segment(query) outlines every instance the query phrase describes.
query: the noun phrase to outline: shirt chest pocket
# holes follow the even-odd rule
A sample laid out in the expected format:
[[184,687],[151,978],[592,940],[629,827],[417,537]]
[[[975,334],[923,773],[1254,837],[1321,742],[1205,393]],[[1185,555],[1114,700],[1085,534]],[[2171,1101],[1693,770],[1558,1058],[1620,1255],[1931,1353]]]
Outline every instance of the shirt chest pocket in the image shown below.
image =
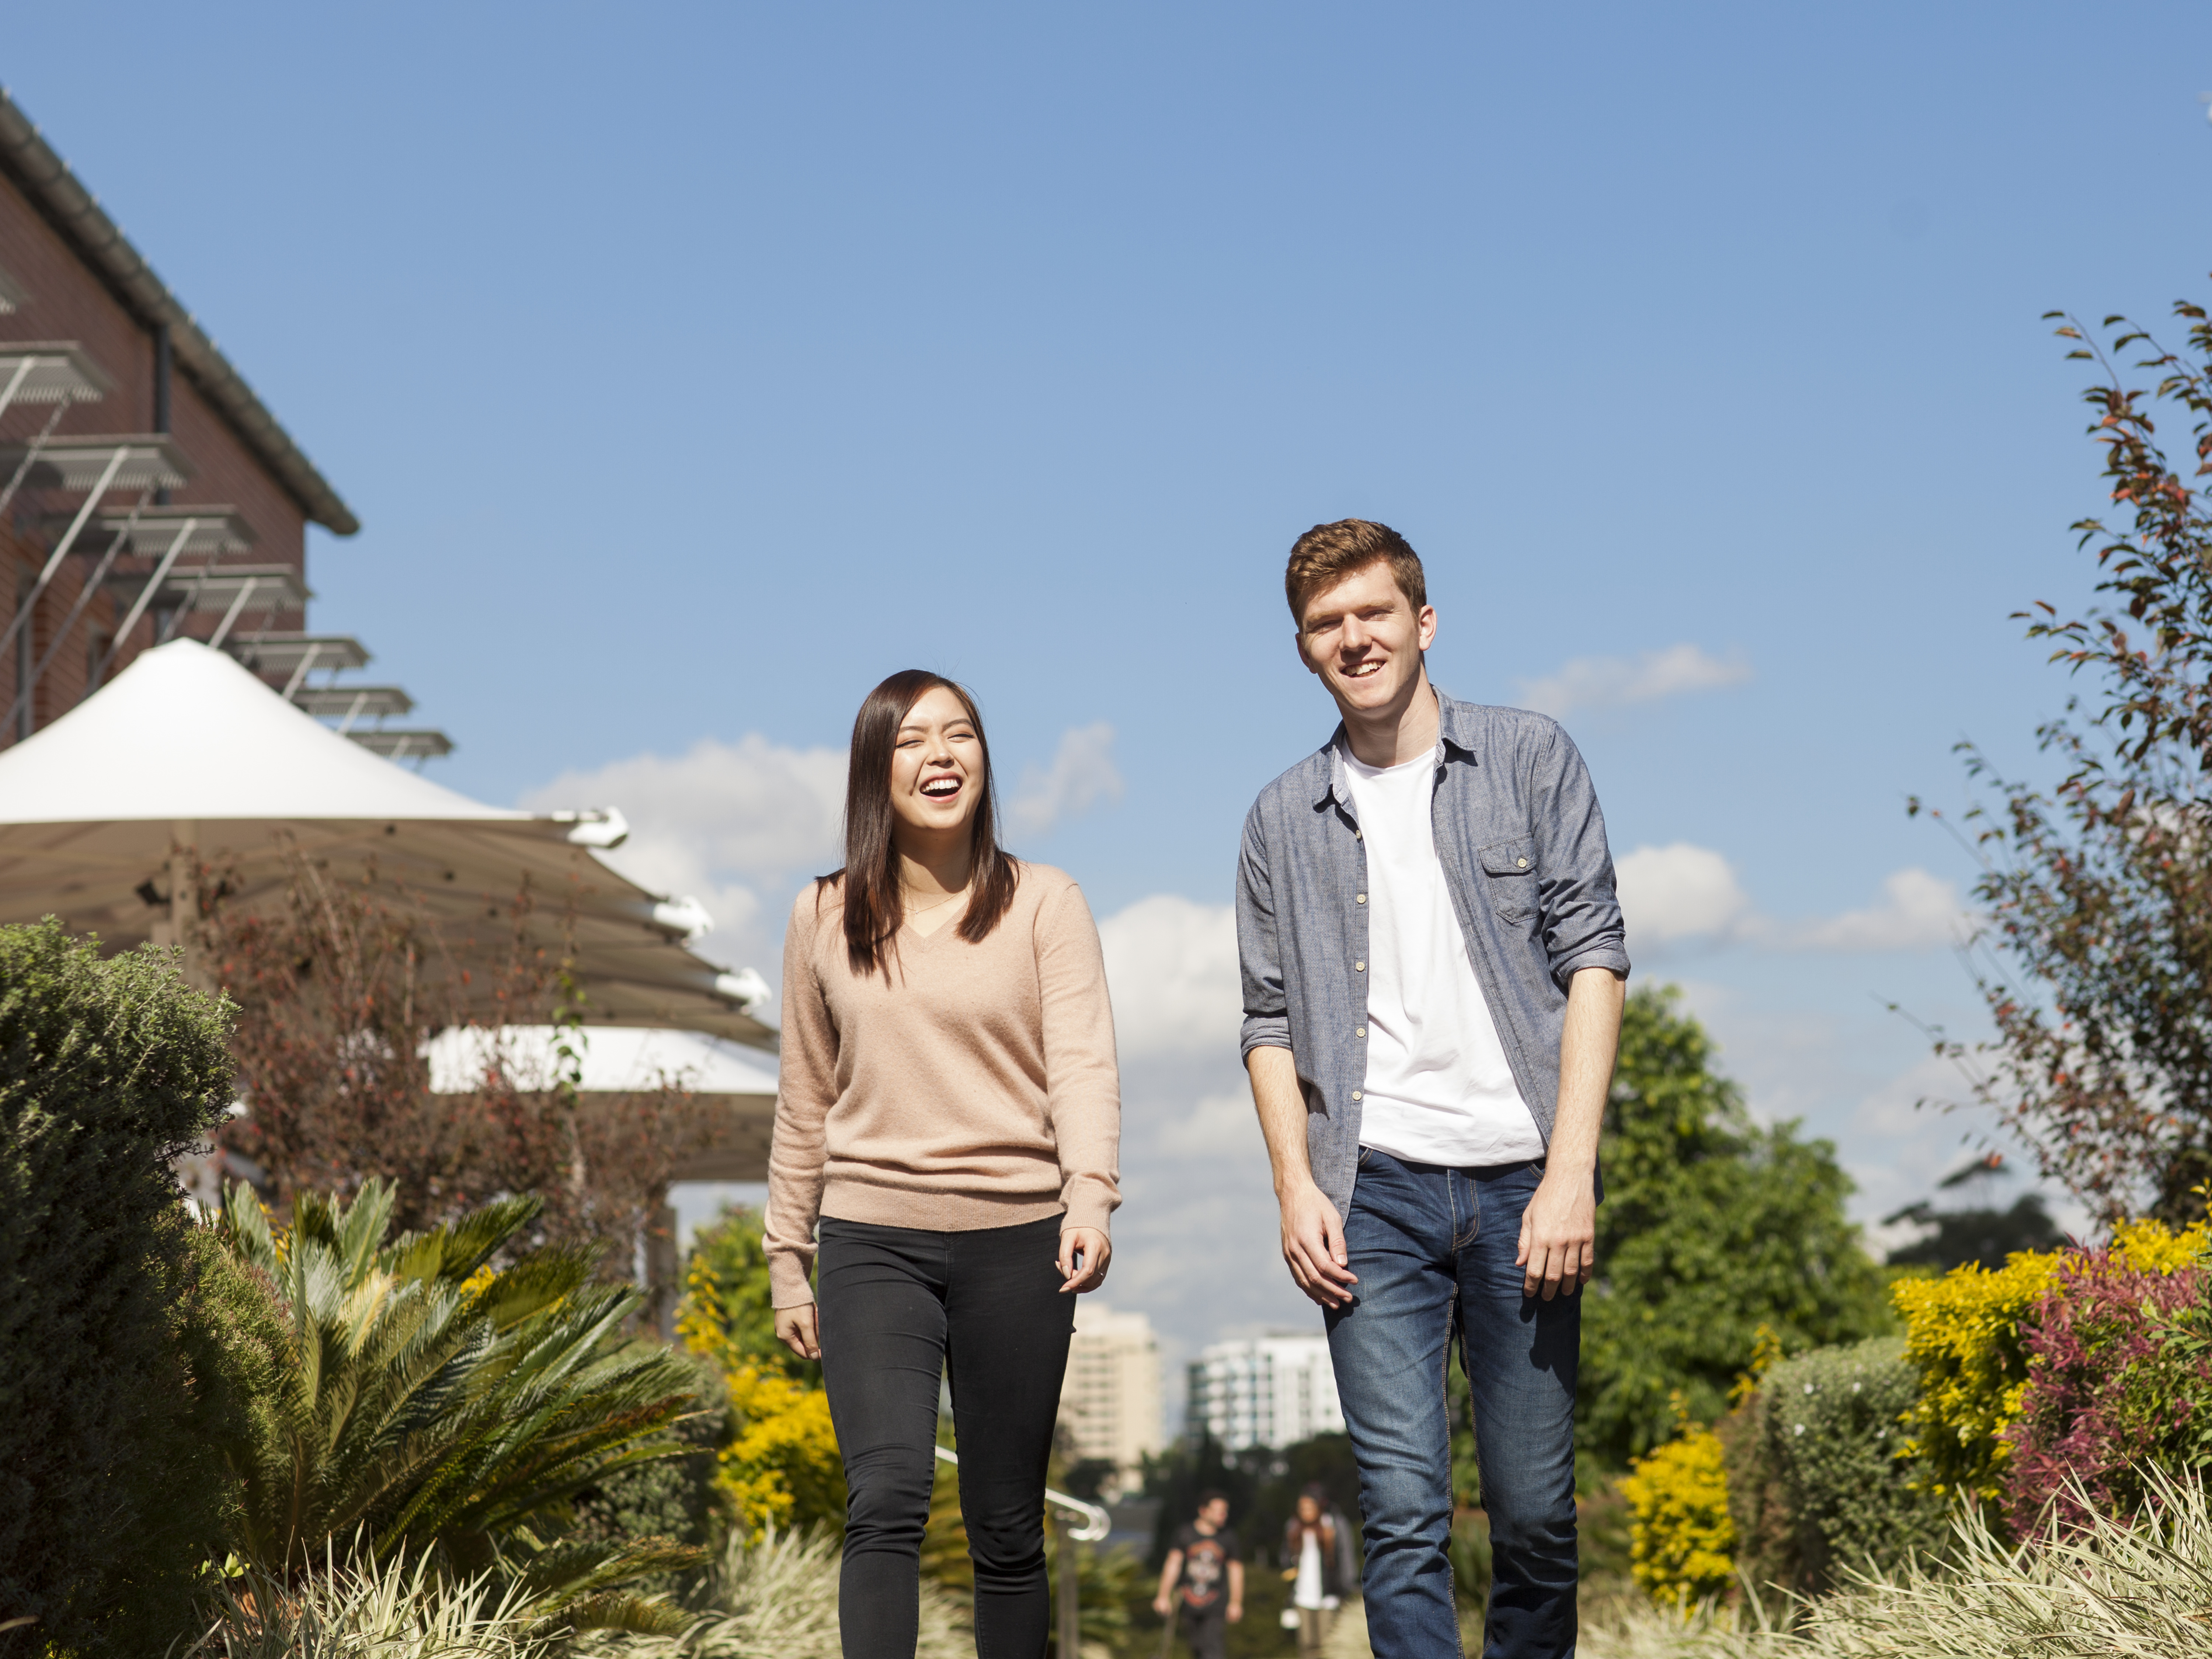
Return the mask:
[[1477,850],[1492,907],[1502,921],[1518,924],[1535,914],[1536,864],[1531,838],[1523,836],[1489,843]]

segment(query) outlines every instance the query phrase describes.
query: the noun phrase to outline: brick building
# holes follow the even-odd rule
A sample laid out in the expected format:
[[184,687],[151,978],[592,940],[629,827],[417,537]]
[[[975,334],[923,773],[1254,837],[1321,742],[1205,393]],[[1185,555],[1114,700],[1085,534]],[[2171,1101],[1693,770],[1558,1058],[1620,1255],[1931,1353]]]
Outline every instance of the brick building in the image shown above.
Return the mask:
[[403,757],[443,752],[450,746],[438,732],[394,731],[385,721],[412,708],[398,687],[345,684],[336,676],[366,665],[368,653],[355,639],[308,632],[305,527],[312,521],[342,537],[359,529],[352,512],[21,112],[0,91],[0,749],[59,718],[151,644],[180,635],[221,645],[275,687],[379,752]]

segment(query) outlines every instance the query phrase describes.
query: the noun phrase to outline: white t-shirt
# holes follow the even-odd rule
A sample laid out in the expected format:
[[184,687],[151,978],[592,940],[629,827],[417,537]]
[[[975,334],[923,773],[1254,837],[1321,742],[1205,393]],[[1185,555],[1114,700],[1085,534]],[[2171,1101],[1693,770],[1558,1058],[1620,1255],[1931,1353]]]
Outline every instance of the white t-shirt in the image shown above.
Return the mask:
[[1431,809],[1437,750],[1384,769],[1364,765],[1346,749],[1343,756],[1367,859],[1369,933],[1365,1078],[1360,1144],[1404,1159],[1451,1167],[1486,1166],[1542,1158],[1545,1142],[1516,1085],[1474,969],[1435,849]]
[[1319,1528],[1304,1532],[1292,1599],[1295,1607],[1320,1608],[1323,1601],[1323,1581]]

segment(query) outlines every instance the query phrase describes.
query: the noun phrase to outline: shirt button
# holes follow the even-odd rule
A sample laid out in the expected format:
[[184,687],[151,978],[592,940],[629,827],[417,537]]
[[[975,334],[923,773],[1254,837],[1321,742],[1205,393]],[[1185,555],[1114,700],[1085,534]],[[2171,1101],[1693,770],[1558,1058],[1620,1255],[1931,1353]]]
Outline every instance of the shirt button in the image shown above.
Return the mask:
[[1364,972],[1365,965],[1364,960],[1355,962],[1355,971],[1360,972]]
[[1527,867],[1528,862],[1527,858],[1523,857],[1516,860],[1517,866],[1523,868]]
[[1358,1102],[1363,1099],[1362,1091],[1355,1090],[1352,1093],[1351,1097],[1352,1101]]
[[1367,895],[1364,893],[1356,895],[1356,902],[1364,906],[1367,902]]
[[1355,1028],[1355,1037],[1364,1039],[1365,1033],[1364,1027]]

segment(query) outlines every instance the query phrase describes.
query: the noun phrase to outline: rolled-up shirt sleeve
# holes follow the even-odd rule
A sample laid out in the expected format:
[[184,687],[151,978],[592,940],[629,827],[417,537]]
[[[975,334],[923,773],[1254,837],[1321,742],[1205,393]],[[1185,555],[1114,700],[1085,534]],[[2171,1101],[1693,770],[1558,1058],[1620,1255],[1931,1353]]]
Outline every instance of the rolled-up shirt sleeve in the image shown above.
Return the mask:
[[1268,852],[1257,805],[1245,822],[1239,857],[1235,908],[1243,1009],[1239,1054],[1248,1056],[1256,1047],[1291,1048],[1291,1031]]
[[784,949],[780,1079],[770,1155],[763,1244],[769,1267],[772,1302],[777,1309],[809,1304],[814,1300],[811,1280],[817,1249],[815,1237],[825,1183],[826,1120],[836,1097],[837,1033],[812,961],[817,914],[818,883],[799,894],[787,928]]
[[1605,968],[1625,978],[1631,970],[1613,867],[1599,801],[1582,756],[1565,732],[1554,723],[1532,756],[1529,784],[1541,882],[1539,896],[1540,923],[1552,977],[1563,990],[1576,972],[1586,968]]

